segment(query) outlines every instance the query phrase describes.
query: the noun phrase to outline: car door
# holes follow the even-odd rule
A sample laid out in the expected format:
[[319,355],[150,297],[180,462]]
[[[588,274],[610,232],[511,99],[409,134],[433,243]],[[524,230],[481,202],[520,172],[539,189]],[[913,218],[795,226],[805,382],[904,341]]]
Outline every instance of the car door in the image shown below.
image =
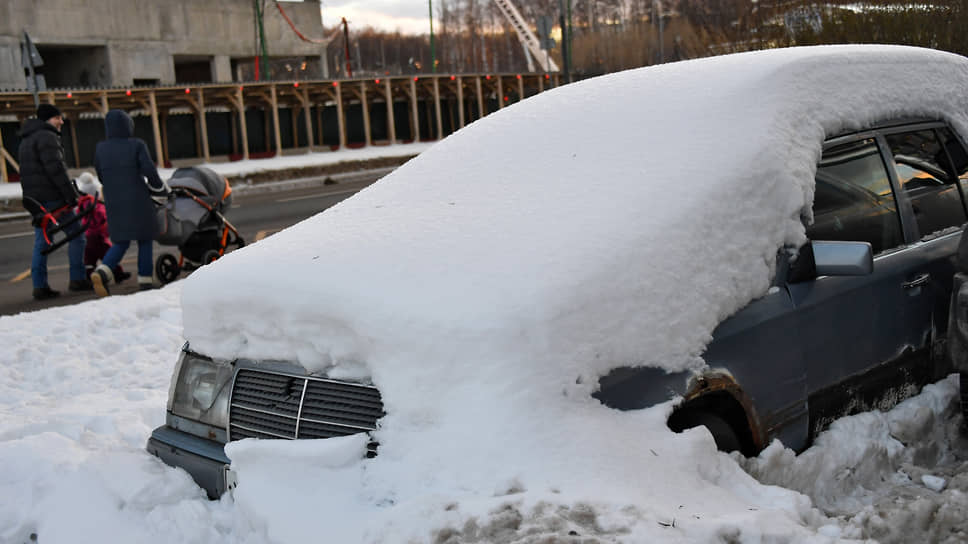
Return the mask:
[[[941,123],[930,123],[917,126],[901,127],[883,131],[883,139],[892,156],[901,200],[909,201],[907,208],[916,232],[909,250],[921,264],[923,301],[931,315],[933,350],[933,362],[940,362],[943,345],[942,341],[946,331],[953,275],[956,269],[956,255],[966,217],[966,209],[963,186],[959,182],[959,177],[964,177],[966,167],[963,162],[957,166],[952,158],[965,156],[963,147],[953,131]],[[927,379],[939,379],[947,369],[926,367],[924,372],[933,371]]]
[[787,286],[798,309],[800,342],[806,362],[811,435],[815,435],[832,420],[847,414],[887,405],[916,391],[903,369],[924,367],[928,357],[932,335],[933,296],[932,269],[923,252],[907,244],[919,238],[908,199],[899,193],[898,179],[893,167],[893,157],[883,136],[875,132],[829,141],[818,166],[813,222],[807,229],[808,238],[815,240],[867,241],[871,244],[874,255],[874,270],[869,276],[849,277],[823,277]]

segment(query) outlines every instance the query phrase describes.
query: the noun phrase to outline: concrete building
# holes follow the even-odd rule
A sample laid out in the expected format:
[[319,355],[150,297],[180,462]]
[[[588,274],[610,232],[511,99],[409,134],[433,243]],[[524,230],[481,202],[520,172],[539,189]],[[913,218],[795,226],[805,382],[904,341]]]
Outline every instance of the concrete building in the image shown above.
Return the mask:
[[[47,88],[86,87],[149,86],[207,82],[228,82],[254,79],[254,59],[258,51],[255,3],[251,0],[1,0],[0,5],[0,89],[24,89],[28,87],[26,72],[22,64],[21,45],[26,30],[45,63],[37,70],[45,79]],[[264,28],[268,55],[291,69],[304,70],[306,79],[319,77],[322,46],[301,39],[271,1],[265,4]],[[323,34],[318,0],[281,3],[295,27],[308,38],[321,38]]]

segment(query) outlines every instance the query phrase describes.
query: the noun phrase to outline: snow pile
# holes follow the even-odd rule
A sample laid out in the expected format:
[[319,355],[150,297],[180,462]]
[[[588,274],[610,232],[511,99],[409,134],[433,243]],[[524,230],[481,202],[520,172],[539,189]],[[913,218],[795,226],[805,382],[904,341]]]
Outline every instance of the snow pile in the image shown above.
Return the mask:
[[185,473],[165,468],[143,450],[152,427],[162,424],[174,354],[181,345],[180,287],[176,285],[137,297],[116,297],[84,304],[0,318],[0,341],[5,349],[0,369],[0,467],[0,542],[25,543],[31,533],[43,534],[43,542],[91,542],[101,534],[135,535],[167,530],[172,518],[191,516],[191,506],[182,501],[201,498],[202,493]]
[[[509,486],[494,477],[490,493],[480,496],[455,488],[401,504],[402,494],[417,495],[430,486],[417,483],[393,496],[374,496],[370,482],[385,475],[358,469],[350,456],[361,449],[360,438],[296,442],[242,441],[229,447],[244,480],[236,496],[210,502],[185,472],[165,466],[143,449],[151,428],[162,423],[169,377],[180,342],[180,281],[159,290],[0,318],[0,338],[6,347],[0,377],[0,543],[29,544],[31,533],[44,543],[112,542],[225,544],[307,541],[326,533],[326,541],[349,542],[368,526],[380,528],[361,540],[390,543],[408,541],[452,543],[541,542],[826,542],[877,537],[882,542],[963,542],[968,534],[968,470],[956,454],[966,451],[965,439],[956,433],[957,379],[944,380],[887,414],[869,413],[841,420],[798,459],[774,446],[758,459],[739,461],[768,483],[810,483],[802,489],[839,517],[827,518],[812,510],[808,496],[757,482],[740,470],[735,458],[715,452],[711,438],[700,430],[687,433],[696,446],[686,450],[664,442],[624,467],[630,475],[684,470],[675,458],[688,457],[696,461],[672,488],[658,476],[644,492],[649,498],[618,508],[611,498],[627,494],[625,479],[614,480],[607,465],[600,476],[569,492],[556,488],[540,494],[526,491],[527,473]],[[882,469],[855,469],[863,454],[881,448],[891,449],[892,461]],[[413,463],[402,470],[420,469],[419,464],[446,463],[455,448],[449,440],[440,443],[441,457]],[[869,495],[846,493],[840,501],[836,491],[844,475],[853,473],[852,484]],[[495,437],[495,450],[517,448],[518,436]],[[940,494],[922,483],[925,475],[947,481]],[[305,516],[290,526],[277,525],[278,520]],[[709,506],[725,496],[733,505]],[[640,415],[642,427],[657,424]],[[489,417],[481,412],[469,426]],[[879,431],[866,432],[872,421]]]
[[[804,497],[761,487],[715,453],[704,430],[672,435],[663,424],[672,403],[637,413],[615,413],[590,398],[599,376],[616,366],[639,364],[675,369],[695,368],[716,324],[768,288],[777,247],[804,240],[800,217],[808,212],[816,163],[824,136],[898,116],[950,117],[955,128],[968,135],[963,83],[968,83],[968,60],[947,53],[889,46],[844,46],[770,51],[698,60],[615,74],[546,92],[474,123],[349,200],[194,274],[184,286],[185,332],[194,349],[213,356],[288,359],[330,376],[369,374],[383,394],[387,414],[376,437],[382,448],[376,460],[275,474],[275,486],[328,489],[332,481],[358,483],[329,501],[354,501],[362,510],[359,524],[336,508],[319,511],[290,496],[265,516],[268,534],[284,540],[302,533],[309,521],[347,530],[346,539],[427,538],[426,533],[400,534],[395,527],[410,516],[451,518],[456,527],[510,501],[524,516],[549,504],[572,509],[590,495],[600,516],[622,516],[633,507],[651,537],[674,503],[695,516],[675,527],[685,537],[707,539],[722,528],[722,518],[738,520],[736,538],[768,538],[816,524]],[[254,514],[263,503],[264,488],[245,485],[255,476],[241,468],[237,504]],[[243,466],[253,448],[278,447],[240,443],[227,452]]]
[[874,538],[882,542],[963,542],[968,540],[968,472],[968,444],[960,414],[958,377],[953,375],[938,383],[926,386],[919,396],[906,400],[887,413],[875,411],[843,418],[834,422],[827,431],[821,434],[812,447],[798,456],[775,441],[756,458],[735,457],[746,470],[762,482],[796,490],[808,495],[826,514],[841,517],[843,537]]

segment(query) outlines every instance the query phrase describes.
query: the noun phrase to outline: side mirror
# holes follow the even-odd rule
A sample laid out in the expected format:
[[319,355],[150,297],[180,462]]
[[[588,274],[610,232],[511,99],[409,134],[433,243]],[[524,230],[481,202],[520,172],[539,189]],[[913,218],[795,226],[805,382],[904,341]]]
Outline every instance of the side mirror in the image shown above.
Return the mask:
[[788,254],[783,253],[783,259],[777,261],[788,265],[786,276],[786,282],[792,284],[813,280],[820,276],[857,276],[870,274],[873,270],[872,246],[866,242],[840,241],[812,241],[803,245],[793,259],[789,259]]
[[873,265],[872,246],[867,242],[841,241],[811,241],[817,276],[855,276],[868,275],[873,272]]

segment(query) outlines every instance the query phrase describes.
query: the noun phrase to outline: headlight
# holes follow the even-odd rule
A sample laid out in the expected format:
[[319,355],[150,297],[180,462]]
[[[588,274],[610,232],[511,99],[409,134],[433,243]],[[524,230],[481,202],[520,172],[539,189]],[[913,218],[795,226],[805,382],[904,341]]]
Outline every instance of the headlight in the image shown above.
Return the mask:
[[173,414],[223,429],[227,426],[229,388],[235,369],[230,362],[216,361],[184,350],[175,368],[169,393],[168,409]]

